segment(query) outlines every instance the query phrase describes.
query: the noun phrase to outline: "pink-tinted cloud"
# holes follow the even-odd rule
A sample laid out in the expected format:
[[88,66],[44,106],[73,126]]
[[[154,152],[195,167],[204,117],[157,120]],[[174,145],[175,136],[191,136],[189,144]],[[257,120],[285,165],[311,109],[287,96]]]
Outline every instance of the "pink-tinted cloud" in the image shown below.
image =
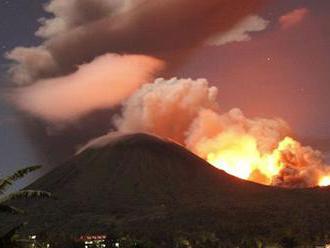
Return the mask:
[[163,62],[155,58],[141,55],[125,55],[107,54],[97,58],[89,64],[81,65],[75,73],[63,77],[41,80],[29,86],[19,88],[13,92],[11,97],[20,109],[53,123],[59,123],[72,122],[93,111],[112,107],[127,98],[143,84],[148,82],[153,79],[153,74],[159,71],[163,67]]
[[308,14],[309,12],[310,11],[306,8],[298,8],[284,15],[279,18],[279,22],[281,26],[282,29],[288,29],[293,27],[297,25],[303,21]]
[[250,41],[252,39],[251,34],[251,33],[255,32],[259,32],[265,30],[268,26],[270,22],[260,16],[256,15],[250,15],[245,18],[240,22],[233,27],[232,29],[227,32],[218,34],[207,41],[207,44],[213,46],[219,46],[234,42]]
[[[130,54],[143,54],[163,59],[167,61],[169,65],[178,63],[190,53],[191,49],[201,46],[209,38],[214,35],[226,32],[247,16],[252,15],[264,4],[265,0],[210,0],[204,1],[194,0],[66,0],[51,0],[46,6],[46,11],[50,13],[50,18],[42,19],[36,35],[44,39],[40,46],[27,48],[20,47],[11,52],[6,56],[14,62],[10,70],[13,81],[22,84],[30,84],[38,80],[67,74],[76,70],[76,65],[92,61],[96,57],[107,53]],[[47,62],[40,64],[40,59]],[[33,60],[39,63],[28,63]]]

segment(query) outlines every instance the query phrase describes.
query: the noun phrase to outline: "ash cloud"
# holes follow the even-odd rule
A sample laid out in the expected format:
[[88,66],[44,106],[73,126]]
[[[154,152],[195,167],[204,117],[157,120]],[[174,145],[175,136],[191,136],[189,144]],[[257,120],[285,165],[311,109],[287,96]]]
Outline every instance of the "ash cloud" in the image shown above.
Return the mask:
[[268,26],[270,22],[259,16],[255,15],[252,15],[245,18],[237,24],[229,31],[223,34],[220,34],[215,36],[211,38],[207,41],[207,44],[213,46],[217,46],[224,45],[229,43],[236,42],[248,41],[252,39],[251,34],[251,33],[258,32],[265,30]]
[[178,79],[174,78],[170,80],[158,79],[152,84],[145,85],[124,103],[122,115],[114,120],[115,125],[120,132],[148,132],[156,134],[160,136],[170,138],[180,143],[184,143],[185,137],[189,127],[198,114],[200,110],[204,108],[211,109],[217,109],[218,105],[216,101],[217,89],[214,87],[209,88],[206,80],[202,79],[194,81],[187,79]]
[[[37,47],[17,47],[5,56],[12,62],[9,73],[16,86],[10,93],[18,107],[27,113],[23,117],[24,127],[27,134],[49,161],[55,162],[60,161],[71,155],[76,146],[109,130],[109,116],[118,111],[112,107],[133,92],[128,89],[124,97],[109,99],[112,95],[106,93],[117,77],[109,74],[113,68],[104,64],[100,67],[110,72],[100,71],[107,79],[99,77],[91,78],[89,74],[84,78],[78,79],[89,66],[94,67],[92,76],[99,70],[93,66],[96,58],[110,53],[128,56],[133,54],[150,57],[154,61],[164,61],[162,73],[166,75],[182,63],[194,49],[205,45],[206,40],[216,34],[225,33],[247,16],[254,14],[266,2],[261,0],[210,0],[206,1],[192,0],[52,0],[44,7],[53,17],[40,19],[40,26],[35,35],[44,40]],[[130,76],[130,66],[124,63],[122,71],[121,81],[116,83],[116,87],[139,86],[147,81],[151,82],[159,72],[157,62],[150,67],[142,65],[139,82]],[[62,125],[64,121],[72,123],[59,130],[50,130],[49,125]],[[132,68],[132,73],[137,73],[138,61]],[[94,97],[100,90],[100,97]],[[104,85],[104,92],[99,88]],[[93,99],[88,98],[93,93]],[[76,98],[77,93],[81,99]]]
[[50,77],[56,73],[57,69],[57,64],[52,55],[45,47],[41,46],[37,47],[33,47],[29,48],[22,47],[18,47],[14,49],[9,53],[6,54],[5,57],[10,60],[17,62],[12,64],[8,72],[8,74],[12,80],[14,82],[19,85],[25,85],[30,84],[34,82],[39,78],[46,77]]
[[[256,141],[256,146],[262,154],[273,150],[284,137],[290,134],[290,127],[281,119],[248,118],[238,109],[234,109],[224,114],[217,103],[217,88],[209,87],[206,80],[175,79],[169,80],[159,79],[153,84],[148,84],[137,90],[144,83],[153,79],[162,66],[162,59],[170,67],[181,63],[193,49],[203,45],[212,37],[222,35],[216,40],[219,45],[234,41],[243,41],[249,39],[249,32],[262,30],[267,27],[267,22],[254,16],[255,12],[264,1],[260,0],[124,0],[51,0],[45,10],[55,15],[49,19],[40,19],[41,26],[35,34],[45,40],[38,47],[18,47],[6,55],[13,62],[9,72],[14,82],[24,86],[13,90],[11,97],[19,108],[33,115],[52,123],[74,122],[81,118],[88,121],[88,116],[95,111],[111,108],[128,97],[124,104],[122,113],[114,119],[114,126],[121,132],[148,132],[175,140],[200,156],[206,158],[201,147],[210,146],[217,140],[226,144],[224,137],[253,137]],[[273,185],[288,187],[307,187],[315,185],[315,180],[326,171],[321,154],[294,141],[288,146],[278,152],[285,166],[272,181]],[[62,155],[61,147],[64,140],[72,147],[78,144],[75,139],[82,143],[81,136],[91,137],[103,131],[95,126],[108,127],[92,121],[91,125],[84,126],[74,133],[69,130],[62,131],[62,135],[54,134],[57,153]],[[41,139],[47,139],[46,143],[52,142],[45,125],[34,122],[27,130]],[[281,18],[283,27],[297,25],[306,14],[300,10]],[[89,143],[93,145],[105,144],[106,138]],[[42,133],[35,132],[42,127]],[[106,121],[101,114],[102,123]]]
[[[322,154],[318,151],[303,145],[287,136],[293,135],[290,127],[284,120],[277,118],[247,118],[241,110],[236,108],[227,112],[221,111],[217,101],[217,89],[209,86],[207,81],[203,79],[194,80],[174,78],[170,80],[158,79],[152,84],[145,85],[127,100],[123,105],[123,112],[113,120],[119,133],[142,132],[152,133],[158,136],[169,138],[181,144],[202,158],[207,159],[208,154],[221,148],[236,147],[241,139],[251,141],[259,156],[264,157],[270,154],[275,154],[282,166],[277,174],[267,184],[284,187],[296,187],[300,188],[317,186],[321,176],[328,175],[330,171],[323,158]],[[249,179],[262,183],[262,173],[265,168],[256,166]],[[106,144],[106,137],[90,142],[90,146],[97,146]]]
[[[108,53],[119,53],[142,54],[159,57],[174,64],[180,59],[188,55],[191,50],[203,44],[210,36],[228,31],[243,18],[257,10],[263,1],[259,0],[251,0],[247,1],[239,0],[210,0],[206,1],[192,0],[138,0],[132,1],[96,0],[53,0],[47,5],[46,10],[54,14],[54,18],[41,20],[41,26],[36,34],[46,39],[41,46],[43,50],[42,54],[39,48],[24,48],[25,52],[21,54],[19,59],[10,52],[8,58],[13,59],[14,63],[11,72],[15,81],[19,83],[25,83],[35,80],[70,73],[75,70],[77,65],[92,61],[96,57]],[[31,57],[33,53],[34,60],[44,59],[46,54],[51,63],[35,65],[31,67],[25,62],[25,56]],[[23,71],[25,75],[23,82],[20,75]]]
[[274,179],[273,181],[273,185],[290,188],[295,187],[301,188],[317,186],[321,177],[330,174],[330,170],[329,166],[325,164],[325,160],[323,154],[319,151],[315,150],[311,147],[307,146],[304,146],[298,142],[293,142],[292,144],[285,146],[281,148],[281,162],[286,165]]
[[284,30],[292,28],[298,25],[306,18],[309,13],[309,10],[306,8],[299,8],[285,14],[279,18],[279,23],[282,29]]
[[235,108],[227,112],[222,112],[218,102],[218,91],[216,87],[210,87],[207,79],[197,79],[199,80],[173,78],[169,80],[161,79],[157,79],[154,83],[145,85],[131,96],[123,105],[122,113],[114,118],[115,126],[119,132],[146,132],[153,133],[160,136],[170,138],[186,146],[191,150],[196,152],[195,148],[198,147],[198,143],[217,136],[220,132],[234,131],[240,134],[249,134],[256,138],[258,142],[258,148],[263,152],[268,152],[274,149],[277,145],[285,136],[290,134],[291,131],[288,125],[284,120],[277,118],[272,119],[260,118],[247,118],[240,109]]
[[12,91],[10,96],[15,104],[21,109],[54,124],[63,124],[73,122],[95,110],[107,109],[117,105],[128,97],[142,85],[152,79],[155,73],[159,71],[163,66],[163,62],[157,59],[151,57],[139,55],[129,55],[123,56],[111,54],[107,54],[97,58],[90,63],[80,66],[76,72],[67,76],[49,79],[40,80],[29,86],[19,88]]
[[121,1],[95,0],[53,0],[46,4],[44,10],[54,16],[54,17],[48,19],[46,18],[41,18],[39,21],[41,25],[35,34],[40,37],[48,39],[69,31],[79,26],[85,25],[91,22],[107,17],[109,17],[118,12],[121,7],[126,5],[130,1],[125,0]]

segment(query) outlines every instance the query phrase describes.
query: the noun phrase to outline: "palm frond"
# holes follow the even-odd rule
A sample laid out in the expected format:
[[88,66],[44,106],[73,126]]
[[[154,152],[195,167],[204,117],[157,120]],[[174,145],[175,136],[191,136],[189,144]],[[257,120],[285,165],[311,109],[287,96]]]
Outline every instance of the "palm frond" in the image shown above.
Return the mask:
[[16,181],[19,179],[23,178],[26,175],[41,168],[41,165],[34,165],[36,166],[32,166],[21,169],[17,171],[13,174],[3,179],[0,179],[0,194],[3,194],[7,189],[10,186]]
[[0,204],[0,212],[4,213],[17,214],[23,214],[24,212],[24,211],[18,208],[11,206],[3,204]]
[[28,190],[23,190],[13,193],[1,198],[0,200],[0,204],[5,202],[8,201],[19,199],[26,199],[45,198],[52,198],[52,194],[48,192],[44,191]]

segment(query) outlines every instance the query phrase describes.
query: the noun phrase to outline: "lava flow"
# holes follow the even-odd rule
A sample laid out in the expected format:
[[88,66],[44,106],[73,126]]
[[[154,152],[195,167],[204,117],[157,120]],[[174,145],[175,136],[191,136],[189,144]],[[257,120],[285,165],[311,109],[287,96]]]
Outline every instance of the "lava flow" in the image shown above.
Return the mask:
[[[284,138],[273,151],[269,153],[263,153],[259,151],[257,141],[253,136],[247,135],[237,135],[228,133],[221,135],[213,141],[213,144],[205,143],[200,144],[199,150],[211,149],[212,151],[207,154],[206,160],[214,166],[225,171],[229,174],[233,175],[242,179],[248,180],[267,185],[276,185],[286,187],[291,187],[291,184],[298,182],[298,180],[293,180],[288,184],[288,177],[300,177],[305,175],[309,177],[309,173],[313,172],[314,176],[309,178],[310,185],[317,186],[330,186],[330,176],[328,166],[323,166],[323,162],[319,158],[319,152],[313,150],[309,147],[303,147],[296,141],[289,137]],[[303,184],[299,186],[305,187]]]
[[184,146],[189,150],[218,168],[240,178],[267,185],[291,188],[303,188],[330,185],[330,168],[324,160],[322,153],[308,146],[304,146],[292,138],[294,132],[290,128],[289,124],[280,118],[246,117],[241,109],[235,108],[224,112],[218,103],[218,88],[210,87],[206,79],[181,79],[173,78],[169,80],[160,78],[153,83],[144,85],[124,103],[122,113],[113,120],[117,131],[124,133],[145,132],[168,138]]

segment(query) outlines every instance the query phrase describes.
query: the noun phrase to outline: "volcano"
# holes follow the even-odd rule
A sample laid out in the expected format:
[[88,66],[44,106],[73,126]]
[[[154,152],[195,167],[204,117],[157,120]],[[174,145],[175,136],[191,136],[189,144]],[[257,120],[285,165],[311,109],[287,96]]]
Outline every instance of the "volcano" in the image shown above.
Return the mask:
[[232,241],[243,236],[258,237],[270,240],[277,240],[289,233],[300,239],[311,240],[325,237],[330,231],[330,222],[325,220],[330,217],[330,189],[326,187],[306,189],[287,189],[265,186],[236,178],[212,166],[177,143],[146,134],[115,135],[101,145],[89,147],[32,184],[28,188],[52,192],[57,198],[31,202],[14,202],[18,205],[24,205],[27,215],[13,218],[3,218],[2,229],[14,222],[25,220],[29,222],[24,231],[28,233],[46,233],[50,235],[66,234],[75,235],[90,233],[110,233],[115,226],[118,230],[154,240],[169,240],[178,233],[191,233],[201,231],[216,233],[218,238]]

